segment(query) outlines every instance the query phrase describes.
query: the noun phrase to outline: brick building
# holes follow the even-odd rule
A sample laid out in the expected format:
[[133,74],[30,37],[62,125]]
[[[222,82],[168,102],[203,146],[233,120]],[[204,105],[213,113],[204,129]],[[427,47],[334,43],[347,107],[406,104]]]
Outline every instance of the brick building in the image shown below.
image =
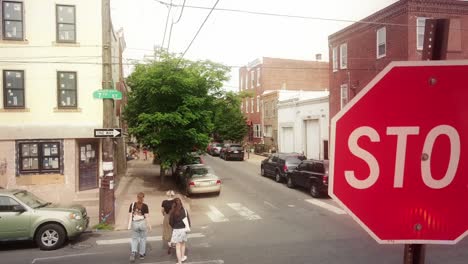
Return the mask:
[[[261,97],[265,90],[298,90],[319,91],[328,90],[328,67],[328,62],[316,61],[310,61],[283,59],[263,57],[252,62],[245,66],[240,68],[239,73],[239,91],[252,91],[254,97],[245,99],[242,103],[242,111],[246,117],[249,127],[248,143],[264,143],[264,129],[262,125],[262,104]],[[276,109],[271,109],[271,111],[276,111]]]
[[329,36],[330,80],[330,117],[332,117],[382,70],[392,61],[421,60],[426,18],[450,18],[450,28],[447,59],[468,59],[468,2],[452,0],[401,0],[344,29]]

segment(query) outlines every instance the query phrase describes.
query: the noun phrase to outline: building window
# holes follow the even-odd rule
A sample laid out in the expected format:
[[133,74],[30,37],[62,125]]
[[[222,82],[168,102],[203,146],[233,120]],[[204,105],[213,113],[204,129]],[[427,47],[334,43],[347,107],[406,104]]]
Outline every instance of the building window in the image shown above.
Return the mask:
[[250,86],[253,90],[254,87],[255,79],[255,71],[253,70],[249,73],[251,74],[250,81]]
[[345,43],[340,45],[340,69],[346,69],[347,67],[347,44]]
[[417,20],[417,40],[416,42],[417,46],[417,50],[423,50],[424,39],[425,27],[425,23],[427,18],[423,17],[418,17]]
[[261,70],[260,68],[257,68],[257,86],[260,86],[260,82]]
[[257,96],[257,103],[256,101],[257,105],[257,112],[260,112],[260,96]]
[[348,102],[348,85],[346,84],[342,84],[340,88],[341,88],[341,97],[340,95],[341,101],[340,99],[341,105],[341,110]]
[[254,124],[253,126],[253,130],[254,134],[253,137],[256,138],[261,138],[261,125],[259,124]]
[[269,109],[270,106],[268,105],[270,105],[269,102],[264,102],[264,110],[263,108],[264,113],[264,117],[269,117],[270,110]]
[[339,48],[335,47],[332,49],[333,67],[333,72],[339,71],[338,70],[338,49]]
[[25,106],[24,71],[10,70],[3,70],[3,83],[4,105],[5,108],[24,108]]
[[60,160],[60,142],[29,142],[27,143],[19,143],[19,160],[20,164],[19,167],[20,173],[43,173],[60,172],[61,163]]
[[251,98],[251,113],[254,113],[254,98]]
[[248,74],[246,71],[245,78],[245,87],[244,85],[245,89],[248,89],[249,85],[248,87]]
[[77,72],[58,72],[57,76],[58,82],[57,80],[58,86],[58,108],[77,108]]
[[245,107],[245,113],[249,113],[249,100],[247,97]]
[[378,29],[376,34],[377,36],[377,41],[376,45],[377,49],[377,58],[381,58],[386,56],[386,29],[385,27]]
[[273,130],[271,125],[265,125],[264,128],[264,136],[267,137],[272,137],[272,134]]
[[3,38],[7,40],[24,40],[23,31],[23,2],[5,1],[4,0],[2,8],[3,10],[2,16],[3,20]]
[[57,42],[61,42],[74,43],[76,42],[76,27],[75,10],[75,6],[63,5],[57,5],[56,8],[57,38]]

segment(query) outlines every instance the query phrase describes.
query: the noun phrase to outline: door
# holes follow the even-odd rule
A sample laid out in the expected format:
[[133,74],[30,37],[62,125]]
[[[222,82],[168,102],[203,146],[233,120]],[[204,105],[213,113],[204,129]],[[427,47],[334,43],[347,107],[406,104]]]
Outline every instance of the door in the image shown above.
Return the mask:
[[267,162],[264,165],[265,173],[268,175],[274,175],[274,172],[277,161],[278,163],[278,158],[277,154],[272,154],[274,155],[271,155]]
[[98,169],[99,153],[98,149],[99,145],[97,141],[90,141],[86,142],[79,142],[79,190],[82,191],[92,189],[98,188]]
[[29,211],[21,212],[14,212],[14,206],[23,206],[13,199],[7,196],[0,196],[0,240],[8,240],[13,239],[18,240],[25,239],[29,239],[30,227],[30,218],[31,216]]
[[305,152],[307,159],[320,159],[320,145],[319,128],[319,124],[318,120],[306,120],[305,123]]
[[292,180],[293,184],[300,186],[303,186],[303,184],[301,183],[303,175],[302,175],[306,164],[305,162],[301,162],[298,166],[290,175],[290,176]]
[[289,153],[294,152],[294,132],[292,127],[283,127],[282,130],[282,147],[280,151],[282,152]]

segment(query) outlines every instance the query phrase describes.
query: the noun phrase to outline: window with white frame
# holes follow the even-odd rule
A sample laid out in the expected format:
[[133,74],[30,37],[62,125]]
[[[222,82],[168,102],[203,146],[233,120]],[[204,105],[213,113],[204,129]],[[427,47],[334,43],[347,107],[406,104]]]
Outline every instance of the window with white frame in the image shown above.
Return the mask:
[[347,56],[347,43],[345,43],[340,45],[340,69],[346,69],[347,67]]
[[251,113],[254,113],[254,98],[251,98]]
[[23,3],[16,1],[3,1],[2,9],[3,9],[2,17],[3,27],[3,39],[8,40],[24,40],[23,19],[24,21],[23,14]]
[[249,86],[253,89],[254,88],[255,78],[255,70],[253,70],[249,73],[251,74],[250,79],[251,77],[250,82],[251,85]]
[[257,86],[260,86],[260,80],[261,72],[261,68],[257,68]]
[[417,50],[422,50],[423,48],[424,41],[425,23],[427,18],[423,17],[418,17],[417,20],[417,40],[416,42],[417,46]]
[[249,100],[247,97],[245,107],[245,113],[249,113]]
[[254,124],[253,126],[253,130],[254,134],[253,137],[256,138],[260,138],[262,137],[261,132],[261,125],[259,124]]
[[341,98],[340,102],[341,110],[348,102],[349,97],[348,94],[348,86],[347,84],[343,84],[342,86],[341,84],[340,91],[341,94],[340,98]]
[[381,58],[386,56],[386,27],[381,27],[383,28],[378,29],[376,35],[377,42],[376,40],[376,42],[377,58]]
[[273,131],[273,127],[270,125],[265,125],[264,128],[264,136],[267,137],[272,137]]
[[257,112],[260,112],[260,96],[257,96]]
[[333,72],[339,71],[338,70],[338,47],[334,47],[332,50],[333,66]]
[[245,76],[245,81],[244,88],[247,90],[249,88],[248,83],[248,74],[246,71]]

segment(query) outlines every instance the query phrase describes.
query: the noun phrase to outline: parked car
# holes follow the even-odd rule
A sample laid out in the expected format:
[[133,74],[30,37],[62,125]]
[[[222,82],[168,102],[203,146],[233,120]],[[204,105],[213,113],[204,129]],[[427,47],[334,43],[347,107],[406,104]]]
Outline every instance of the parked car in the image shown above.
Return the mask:
[[175,170],[175,175],[177,176],[176,181],[180,181],[181,174],[183,173],[188,165],[198,164],[202,164],[205,162],[204,161],[200,155],[197,153],[193,152],[189,154],[178,163]]
[[242,145],[238,144],[229,144],[231,145],[226,145],[226,146],[220,155],[221,156],[222,155],[221,159],[222,158],[226,160],[226,161],[229,160],[233,159],[240,160],[244,160],[244,149]]
[[188,165],[185,170],[182,177],[182,186],[188,197],[192,194],[209,193],[214,193],[217,195],[219,195],[221,191],[221,181],[219,177],[215,175],[215,174],[211,167],[203,164],[199,164],[195,165]]
[[276,182],[282,182],[286,179],[286,175],[290,172],[294,170],[301,162],[307,158],[304,155],[299,153],[274,153],[270,157],[266,159],[261,162],[261,175],[263,176],[274,177]]
[[306,188],[310,191],[311,196],[315,198],[319,198],[328,193],[328,171],[329,165],[328,160],[304,160],[291,172],[287,174],[287,187],[292,188],[298,186]]
[[215,156],[219,156],[220,154],[221,149],[223,148],[223,144],[221,143],[212,143],[209,151],[208,152],[210,155]]
[[89,220],[86,209],[82,205],[61,206],[44,201],[27,191],[15,189],[2,189],[0,192],[0,241],[29,240],[34,240],[41,250],[53,250],[59,248],[64,244],[67,239],[71,240],[77,237],[88,228]]

